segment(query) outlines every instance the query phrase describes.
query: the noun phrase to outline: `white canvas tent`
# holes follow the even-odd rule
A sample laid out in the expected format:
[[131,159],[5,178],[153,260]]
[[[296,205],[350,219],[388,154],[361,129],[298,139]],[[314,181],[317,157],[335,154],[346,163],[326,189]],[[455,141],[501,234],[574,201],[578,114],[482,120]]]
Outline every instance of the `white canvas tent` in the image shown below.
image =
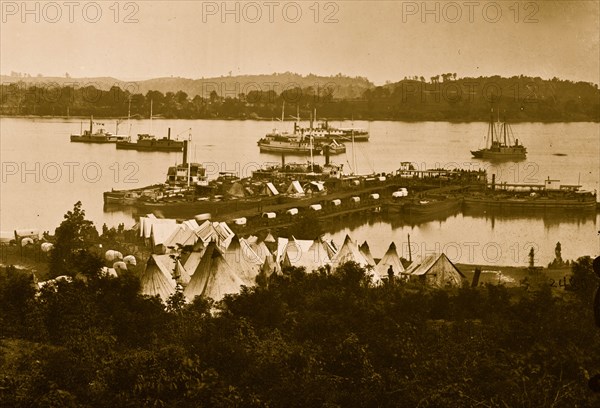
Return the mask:
[[183,264],[184,268],[190,276],[192,276],[196,270],[200,262],[206,248],[203,249],[199,251],[194,251],[189,254]]
[[176,282],[184,287],[190,282],[191,278],[190,274],[187,271],[180,261],[178,260],[175,267],[175,272]]
[[276,262],[275,263],[275,259],[273,255],[269,255],[265,257],[264,261],[261,267],[261,272],[264,276],[264,277],[268,278],[274,274],[280,275],[282,273],[280,265]]
[[[343,244],[331,261],[332,267],[335,269],[348,262],[352,261],[367,269],[373,266],[361,251],[359,248],[357,243],[351,240],[349,236],[347,235]],[[367,271],[367,274],[369,274],[373,283],[377,284],[381,282],[379,276],[375,273]]]
[[157,219],[154,215],[150,214],[146,217],[140,217],[140,235],[146,239],[150,239],[151,237],[152,229],[153,225],[158,224],[176,224],[176,219]]
[[180,225],[173,223],[154,223],[151,227],[151,232],[150,241],[154,251],[165,253],[166,249],[166,243],[172,235],[176,234],[180,229]]
[[268,196],[275,196],[279,195],[279,193],[275,186],[274,186],[272,182],[267,182],[263,190],[262,194]]
[[332,266],[336,268],[345,263],[351,261],[355,262],[364,267],[369,265],[368,259],[367,261],[364,256],[360,251],[357,244],[347,235],[345,239],[343,244],[332,260]]
[[325,247],[320,240],[311,241],[299,240],[294,240],[288,243],[283,260],[283,266],[304,267],[307,273],[312,272],[328,264],[330,261]]
[[299,181],[295,180],[296,181],[292,181],[287,190],[286,193],[292,195],[304,195],[305,193]]
[[172,248],[166,252],[171,252],[176,251],[179,246],[187,246],[196,244],[197,236],[195,230],[189,227],[187,223],[178,224],[170,236],[165,240],[163,244],[165,248]]
[[152,255],[149,259],[145,270],[140,278],[141,288],[141,293],[150,296],[159,296],[164,303],[175,291],[175,281],[172,276],[172,272],[176,262],[167,255]]
[[419,263],[413,263],[406,271],[411,280],[416,278],[423,279],[429,285],[442,288],[450,286],[454,287],[462,285],[462,281],[465,277],[448,258],[444,253],[439,254],[432,254],[427,256]]
[[289,239],[280,237],[278,237],[277,242],[276,263],[281,263],[285,254],[285,252]]
[[381,259],[377,265],[374,271],[382,278],[388,278],[388,270],[391,264],[395,277],[400,277],[400,274],[406,272],[403,266],[400,258],[397,252],[397,249],[394,242],[392,242],[389,247],[385,254]]
[[207,220],[202,224],[199,227],[196,234],[201,241],[206,244],[207,243],[213,241],[217,242],[219,246],[223,249],[227,248],[231,239],[235,234],[225,222],[211,222]]
[[254,286],[256,283],[256,277],[260,271],[263,262],[252,249],[249,244],[243,240],[241,240],[236,236],[234,236],[231,241],[228,248],[224,251],[223,255],[226,261],[240,278],[246,286]]
[[222,299],[227,294],[234,294],[239,292],[241,287],[244,283],[225,259],[215,243],[211,242],[208,246],[189,283],[184,292],[185,300],[192,301],[197,296],[201,296],[211,298],[217,301]]
[[373,268],[376,264],[374,259],[371,253],[368,243],[366,241],[361,245],[359,246],[359,250],[365,259],[368,263],[369,266],[373,266]]
[[[252,250],[258,257],[260,259],[264,259],[266,256],[271,255],[271,252],[264,241],[257,242],[251,243],[246,240],[243,241],[246,241]],[[241,242],[244,239],[240,239]]]

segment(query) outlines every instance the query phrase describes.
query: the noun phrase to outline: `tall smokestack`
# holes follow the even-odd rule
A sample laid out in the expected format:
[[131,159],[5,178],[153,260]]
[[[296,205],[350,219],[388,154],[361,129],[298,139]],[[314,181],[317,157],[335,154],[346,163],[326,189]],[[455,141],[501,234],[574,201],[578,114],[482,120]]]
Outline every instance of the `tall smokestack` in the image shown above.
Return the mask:
[[171,130],[171,128],[168,128],[168,140],[170,140]]
[[183,165],[187,165],[188,159],[188,140],[184,140],[183,151]]
[[492,174],[492,183],[491,187],[492,191],[495,191],[495,183],[496,175],[494,174]]
[[325,165],[329,165],[330,163],[330,145],[328,144],[327,143],[324,147],[325,161]]
[[286,154],[282,153],[281,158],[281,162],[282,164],[281,165],[283,170],[285,167],[285,155]]

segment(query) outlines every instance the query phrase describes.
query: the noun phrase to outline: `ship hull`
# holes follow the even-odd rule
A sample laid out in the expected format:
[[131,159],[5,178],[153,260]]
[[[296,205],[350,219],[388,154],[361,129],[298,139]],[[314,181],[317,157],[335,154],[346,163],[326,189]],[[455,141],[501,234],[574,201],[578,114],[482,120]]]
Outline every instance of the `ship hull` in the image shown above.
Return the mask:
[[441,200],[434,200],[426,203],[410,202],[405,204],[402,209],[403,213],[409,216],[413,216],[417,217],[422,216],[430,216],[442,214],[460,209],[462,204],[462,197],[454,197],[452,198],[448,198]]
[[96,138],[84,137],[72,135],[70,138],[71,143],[72,142],[82,143],[103,144],[107,144],[111,143],[116,144],[118,140],[113,140],[105,138]]
[[471,151],[474,158],[486,159],[495,160],[510,159],[515,160],[522,159],[526,159],[526,153],[521,151],[515,150],[498,151],[482,150],[477,151]]
[[[273,153],[280,153],[303,154],[310,154],[311,150],[309,146],[290,146],[264,145],[260,144],[260,152]],[[345,153],[346,150],[344,145],[339,147],[330,147],[329,152],[332,155]],[[312,150],[313,154],[321,154],[324,150],[321,148],[313,148]]]
[[507,209],[514,210],[568,210],[595,211],[597,207],[596,199],[555,199],[551,198],[547,199],[533,198],[508,198],[486,197],[481,198],[465,197],[464,202],[465,208]]
[[131,142],[121,142],[116,144],[116,148],[122,150],[133,150],[145,152],[183,152],[183,145],[180,146],[176,145],[168,145],[164,146],[150,145],[146,146]]
[[355,135],[353,139],[352,136],[342,135],[343,136],[337,135],[318,135],[313,138],[317,141],[330,142],[334,141],[351,142],[354,138],[354,142],[369,142],[369,134],[365,135]]

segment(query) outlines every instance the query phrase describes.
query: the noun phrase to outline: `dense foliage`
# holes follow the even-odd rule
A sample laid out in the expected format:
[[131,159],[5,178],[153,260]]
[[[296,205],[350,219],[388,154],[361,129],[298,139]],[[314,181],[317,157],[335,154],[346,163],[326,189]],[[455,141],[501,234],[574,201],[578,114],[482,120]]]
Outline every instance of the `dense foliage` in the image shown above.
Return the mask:
[[[92,221],[85,219],[85,212],[82,208],[82,204],[79,200],[74,206],[73,210],[68,212],[64,215],[64,219],[55,231],[54,240],[54,249],[50,252],[49,268],[52,277],[63,275],[75,276],[79,273],[84,273],[95,268],[89,262],[94,262],[93,257],[86,252],[91,242],[98,241],[98,233]],[[96,269],[101,266],[101,260],[96,260]]]
[[347,91],[353,80],[346,77],[334,77],[324,85],[303,87],[287,86],[278,93],[274,90],[250,87],[245,94],[239,83],[232,95],[231,88],[202,89],[159,92],[155,90],[133,94],[117,86],[102,91],[91,85],[73,86],[48,85],[20,82],[1,84],[0,89],[1,95],[0,113],[4,115],[43,115],[66,116],[127,117],[129,110],[134,117],[148,118],[152,101],[154,115],[170,118],[223,119],[269,119],[281,117],[282,103],[287,102],[286,119],[291,114],[295,115],[297,105],[301,116],[306,121],[316,108],[320,118],[343,119],[428,121],[489,121],[491,103],[498,106],[504,117],[513,122],[530,121],[552,122],[559,121],[600,121],[600,92],[597,84],[560,80],[556,78],[549,80],[522,76],[507,78],[499,77],[457,78],[455,74],[442,74],[442,82],[439,75],[427,81],[422,77],[407,78],[400,82],[377,87],[371,86],[366,87],[364,78],[356,79],[356,89],[361,89],[358,96],[350,97]]
[[317,406],[340,407],[471,407],[596,407],[600,398],[587,389],[587,376],[600,371],[600,330],[593,325],[592,309],[582,282],[593,283],[589,257],[575,262],[579,281],[574,294],[555,297],[548,287],[533,291],[493,286],[446,291],[395,282],[372,288],[363,270],[349,262],[334,273],[323,271],[307,274],[295,268],[259,287],[245,289],[216,305],[202,298],[186,306],[175,295],[166,308],[158,299],[139,296],[139,280],[133,275],[107,279],[90,270],[85,280],[63,281],[36,294],[27,275],[10,267],[0,274],[0,406],[21,407],[202,407],[298,407]]

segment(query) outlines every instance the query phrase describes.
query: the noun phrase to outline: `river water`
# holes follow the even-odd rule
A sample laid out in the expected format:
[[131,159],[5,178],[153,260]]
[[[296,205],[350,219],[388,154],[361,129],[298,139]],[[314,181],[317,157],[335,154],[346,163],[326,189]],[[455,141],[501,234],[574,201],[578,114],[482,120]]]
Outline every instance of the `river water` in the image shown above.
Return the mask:
[[[69,136],[90,125],[78,119],[36,119],[0,118],[0,159],[1,163],[0,230],[9,231],[19,227],[53,231],[76,201],[82,201],[87,216],[99,227],[104,223],[112,227],[122,222],[131,227],[134,222],[132,211],[104,212],[102,193],[111,189],[134,188],[165,181],[167,167],[181,161],[181,153],[153,153],[117,150],[114,145],[94,145],[69,142]],[[600,128],[597,123],[526,123],[513,125],[514,134],[528,147],[528,159],[522,162],[493,164],[471,158],[470,151],[483,146],[487,127],[485,123],[407,122],[357,122],[353,125],[368,129],[372,137],[368,143],[347,144],[347,153],[333,157],[332,161],[360,174],[395,171],[402,161],[413,162],[417,168],[485,168],[501,182],[538,184],[548,177],[559,180],[564,184],[581,184],[585,190],[599,190],[600,174]],[[381,257],[392,239],[408,258],[407,238],[410,233],[413,251],[420,255],[442,248],[453,261],[513,265],[522,265],[531,246],[537,248],[538,263],[545,264],[553,259],[555,242],[561,241],[564,260],[586,254],[598,255],[600,247],[598,232],[600,221],[598,216],[559,215],[535,216],[490,216],[486,214],[467,215],[457,214],[442,220],[431,221],[417,225],[403,225],[391,219],[354,220],[352,226],[342,225],[332,227],[331,236],[339,243],[348,232],[354,240],[369,241],[374,257]],[[190,158],[206,165],[209,176],[216,177],[220,171],[233,171],[242,177],[249,176],[252,170],[264,164],[281,162],[279,156],[260,153],[255,141],[274,128],[292,131],[292,123],[248,121],[166,120],[132,120],[131,134],[151,132],[159,137],[166,136],[170,127],[172,137],[187,138],[191,131],[192,143]],[[115,120],[98,120],[109,131],[115,132]],[[309,160],[305,157],[286,157],[287,162]],[[118,133],[128,133],[129,127],[123,122]],[[333,126],[352,126],[349,122],[334,122]],[[325,158],[317,155],[314,162],[323,163]]]

